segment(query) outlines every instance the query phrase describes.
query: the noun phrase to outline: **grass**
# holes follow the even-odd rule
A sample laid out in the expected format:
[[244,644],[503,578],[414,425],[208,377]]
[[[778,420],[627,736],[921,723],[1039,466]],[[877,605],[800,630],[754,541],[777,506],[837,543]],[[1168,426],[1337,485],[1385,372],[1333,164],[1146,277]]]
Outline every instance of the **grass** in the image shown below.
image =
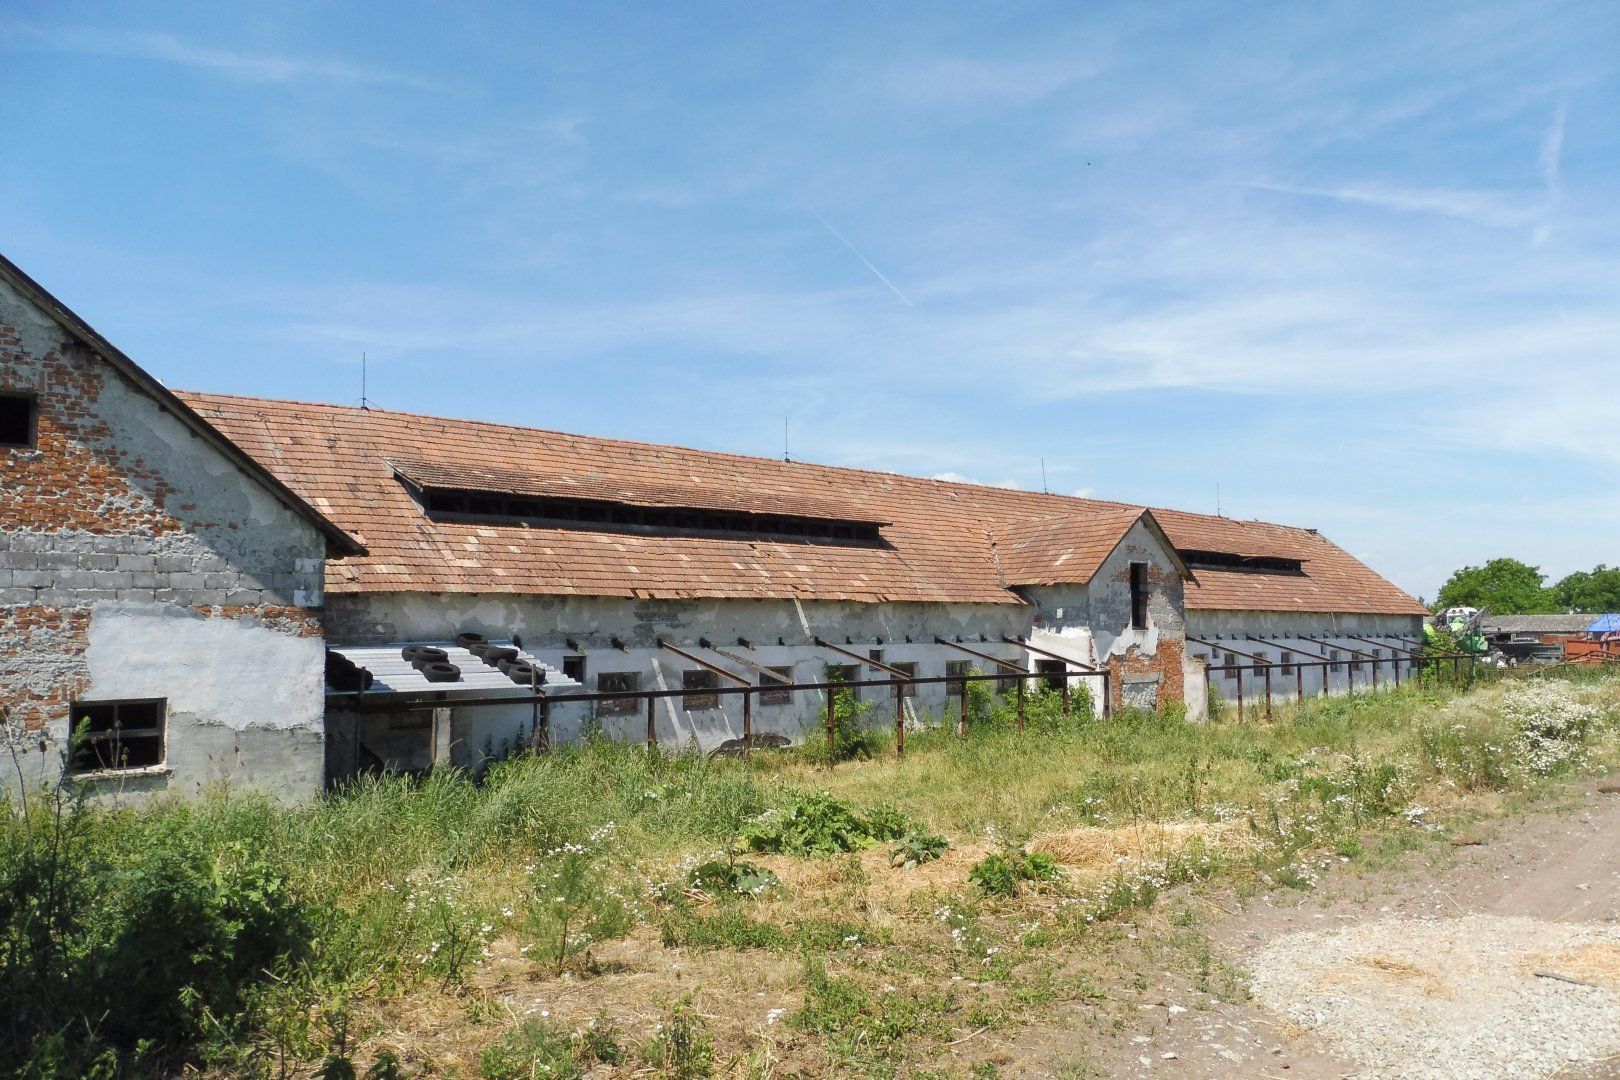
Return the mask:
[[[238,939],[260,950],[253,971],[221,963],[211,985],[168,984],[164,1026],[136,1037],[60,994],[0,1032],[0,1067],[43,1075],[139,1075],[191,1064],[223,1074],[307,1074],[322,1062],[382,1067],[393,1075],[571,1075],[620,1067],[677,1076],[962,1070],[978,1064],[979,1032],[1015,1030],[1072,1001],[1103,1009],[1118,988],[1075,959],[1106,968],[1118,943],[1107,929],[1181,886],[1212,880],[1241,889],[1312,887],[1326,864],[1386,862],[1448,821],[1474,820],[1541,791],[1559,777],[1608,764],[1620,715],[1620,679],[1574,676],[1547,692],[1488,685],[1457,696],[1412,688],[1278,709],[1272,722],[1194,724],[1151,714],[1065,719],[1032,701],[1037,723],[1020,736],[985,707],[966,742],[943,728],[909,735],[903,759],[880,731],[862,744],[872,757],[833,765],[796,751],[717,761],[597,742],[497,764],[478,783],[456,773],[368,778],[305,807],[283,808],[255,795],[220,790],[201,800],[122,809],[41,803],[0,818],[0,990],[34,1001],[34,971],[91,986],[100,972],[125,971],[134,986],[150,963],[131,942],[165,916],[221,929],[195,946],[227,958]],[[1183,930],[1190,976],[1222,998],[1237,992],[1235,978]],[[51,879],[82,900],[46,911],[38,882]],[[197,882],[183,911],[159,905],[177,881]],[[55,947],[41,928],[68,942],[83,934],[95,948]]]

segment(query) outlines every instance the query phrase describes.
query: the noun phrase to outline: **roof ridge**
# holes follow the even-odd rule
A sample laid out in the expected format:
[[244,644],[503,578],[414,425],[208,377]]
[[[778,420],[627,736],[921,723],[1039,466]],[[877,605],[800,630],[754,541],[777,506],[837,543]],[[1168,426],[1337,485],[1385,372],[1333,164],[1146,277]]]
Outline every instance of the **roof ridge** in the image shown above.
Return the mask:
[[1063,507],[1086,507],[1123,510],[1130,509],[1183,514],[1208,521],[1262,525],[1321,536],[1317,530],[1260,519],[1242,519],[1175,508],[1086,496],[1064,495],[962,480],[950,480],[897,471],[797,460],[789,460],[674,443],[664,443],[566,431],[559,429],[423,412],[210,391],[175,390],[182,399],[224,398],[247,403],[288,405],[343,412],[422,419],[590,441],[622,446],[674,450],[736,460],[871,476],[892,477],[923,483],[981,491],[1008,491],[1021,496],[1058,501],[1051,514],[1041,517],[1059,517],[1072,511]]
[[422,419],[595,441],[625,446],[675,450],[745,461],[881,476],[888,476],[927,483],[980,490],[1001,491],[1083,505],[1148,508],[1141,504],[1079,496],[1056,494],[990,484],[926,477],[904,472],[778,458],[671,443],[662,443],[611,436],[589,434],[504,422],[402,410],[203,391],[177,390],[176,394],[185,399],[225,398],[252,403],[266,403],[318,408],[349,413],[379,414],[416,419]]

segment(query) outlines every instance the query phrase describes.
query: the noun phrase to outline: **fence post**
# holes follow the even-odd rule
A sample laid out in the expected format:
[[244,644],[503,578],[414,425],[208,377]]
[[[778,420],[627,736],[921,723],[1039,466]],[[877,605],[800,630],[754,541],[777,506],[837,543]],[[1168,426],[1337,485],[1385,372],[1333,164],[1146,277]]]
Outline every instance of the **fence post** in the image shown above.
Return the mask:
[[1371,690],[1376,691],[1378,687],[1378,670],[1379,660],[1375,657],[1371,662]]
[[550,733],[549,729],[550,713],[550,698],[542,698],[540,704],[539,748],[542,753],[548,751],[550,746]]
[[1303,665],[1296,664],[1295,668],[1296,676],[1296,704],[1303,704]]
[[1269,721],[1272,717],[1272,668],[1270,664],[1265,664],[1264,669],[1265,703],[1265,718]]
[[1066,717],[1070,711],[1070,696],[1069,681],[1066,671],[1062,683],[1062,711]]
[[903,682],[894,681],[895,705],[896,746],[897,756],[903,756],[904,750],[904,707],[905,699]]
[[656,751],[655,711],[657,699],[649,696],[646,703],[646,747],[649,752]]
[[1237,674],[1236,682],[1237,684],[1237,702],[1238,720],[1241,722],[1244,718],[1243,668],[1240,666],[1236,668]]
[[749,759],[752,740],[752,687],[743,689],[743,743],[742,756],[745,761]]
[[969,708],[968,691],[969,683],[965,678],[960,685],[960,702],[959,735],[965,739],[968,732],[968,716]]
[[826,739],[829,758],[833,755],[835,748],[835,691],[833,685],[828,685],[826,691]]
[[1102,715],[1105,720],[1110,718],[1112,714],[1112,671],[1105,667],[1102,673],[1102,686],[1103,696]]
[[1017,731],[1022,734],[1025,724],[1025,680],[1021,675],[1017,681]]
[[1322,683],[1321,695],[1324,699],[1330,696],[1330,683],[1332,667],[1334,667],[1330,661],[1321,663]]

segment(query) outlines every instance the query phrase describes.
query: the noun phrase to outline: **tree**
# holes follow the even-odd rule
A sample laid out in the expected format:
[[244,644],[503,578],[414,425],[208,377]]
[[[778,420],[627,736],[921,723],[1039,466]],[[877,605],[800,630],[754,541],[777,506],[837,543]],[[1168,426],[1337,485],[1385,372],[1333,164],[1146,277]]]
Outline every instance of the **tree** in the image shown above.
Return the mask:
[[1495,614],[1519,614],[1550,613],[1560,610],[1561,606],[1553,591],[1544,587],[1544,576],[1540,569],[1511,558],[1495,558],[1479,567],[1467,566],[1455,572],[1440,590],[1437,600],[1437,609],[1457,606],[1489,608]]
[[1559,607],[1563,610],[1579,613],[1599,614],[1620,612],[1620,567],[1612,568],[1600,563],[1591,571],[1575,571],[1559,581],[1552,589]]

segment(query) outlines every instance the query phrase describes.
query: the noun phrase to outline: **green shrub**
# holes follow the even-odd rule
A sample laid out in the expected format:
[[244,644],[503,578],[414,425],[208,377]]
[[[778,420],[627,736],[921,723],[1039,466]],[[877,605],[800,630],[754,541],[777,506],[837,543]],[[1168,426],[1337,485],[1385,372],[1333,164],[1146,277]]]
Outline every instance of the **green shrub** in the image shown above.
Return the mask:
[[1057,863],[1051,856],[1029,852],[1017,847],[1010,847],[1000,853],[992,854],[980,861],[970,870],[969,879],[988,895],[1009,897],[1018,895],[1024,882],[1042,883],[1056,880],[1061,871]]
[[599,845],[606,833],[598,832],[582,843],[568,844],[544,854],[530,873],[526,924],[533,946],[559,976],[570,960],[587,951],[593,943],[622,937],[635,922],[629,906],[608,879]]
[[890,853],[890,865],[911,869],[923,863],[938,860],[949,847],[946,838],[919,828],[913,828],[904,833]]
[[881,807],[864,815],[823,791],[806,797],[785,808],[771,810],[747,823],[738,837],[738,845],[743,851],[774,852],[805,856],[820,856],[863,850],[885,841],[897,839],[908,826],[904,817],[891,809]]
[[103,828],[123,819],[92,810],[60,788],[25,812],[0,816],[0,999],[7,1003],[0,1025],[0,1072],[56,1075],[157,1068],[157,1060],[194,1061],[205,1042],[241,1035],[253,1021],[259,986],[266,974],[287,970],[307,953],[311,935],[309,912],[273,863],[238,841],[210,853],[176,824],[157,830],[149,846],[136,851],[120,847]]
[[769,870],[754,863],[723,857],[708,860],[695,867],[688,876],[689,885],[712,895],[758,897],[780,886],[780,878]]
[[865,719],[874,707],[874,701],[859,699],[851,688],[828,691],[833,694],[833,735],[830,748],[823,729],[808,728],[800,752],[811,760],[828,764],[857,759],[869,759],[879,751],[882,742],[878,735],[866,725]]

